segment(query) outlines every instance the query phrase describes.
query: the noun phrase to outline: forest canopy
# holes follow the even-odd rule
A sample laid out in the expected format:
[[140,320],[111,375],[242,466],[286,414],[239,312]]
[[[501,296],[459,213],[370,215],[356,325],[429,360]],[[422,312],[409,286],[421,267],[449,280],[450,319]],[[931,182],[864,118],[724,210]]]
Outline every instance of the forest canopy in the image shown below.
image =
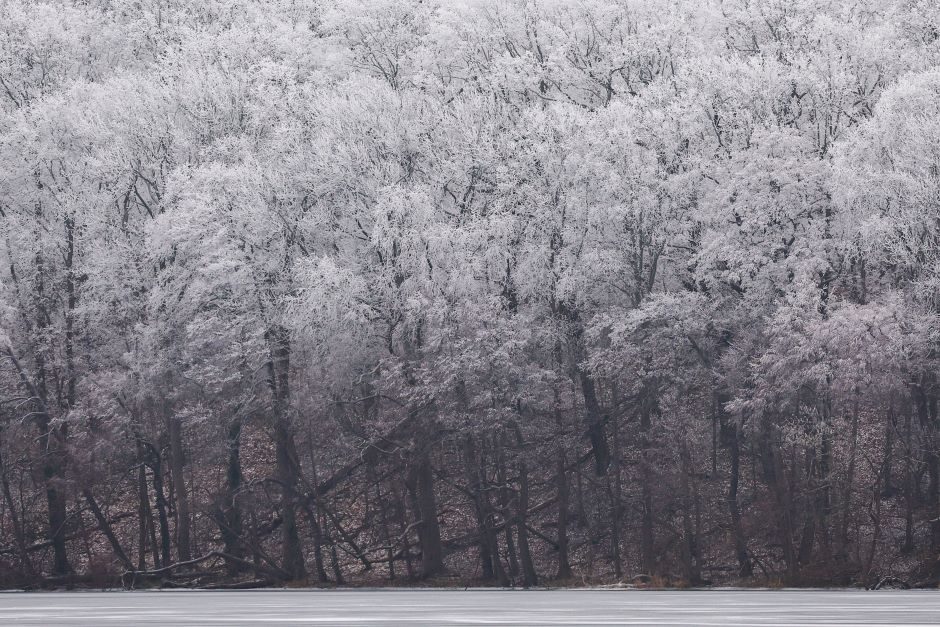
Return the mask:
[[545,583],[938,585],[940,566],[940,3],[920,0],[0,0],[0,585],[224,585],[449,582],[531,586]]

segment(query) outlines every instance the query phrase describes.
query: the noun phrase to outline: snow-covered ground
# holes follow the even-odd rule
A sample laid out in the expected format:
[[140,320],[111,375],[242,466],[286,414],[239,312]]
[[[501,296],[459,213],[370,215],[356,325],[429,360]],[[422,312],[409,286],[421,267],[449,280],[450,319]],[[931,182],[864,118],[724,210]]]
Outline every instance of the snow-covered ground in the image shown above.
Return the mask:
[[385,626],[436,625],[508,625],[512,626],[599,625],[734,625],[791,627],[825,625],[940,625],[940,592],[918,591],[678,591],[576,590],[536,591],[464,590],[266,590],[262,591],[180,591],[32,593],[0,593],[0,625],[88,626],[147,625],[363,625]]

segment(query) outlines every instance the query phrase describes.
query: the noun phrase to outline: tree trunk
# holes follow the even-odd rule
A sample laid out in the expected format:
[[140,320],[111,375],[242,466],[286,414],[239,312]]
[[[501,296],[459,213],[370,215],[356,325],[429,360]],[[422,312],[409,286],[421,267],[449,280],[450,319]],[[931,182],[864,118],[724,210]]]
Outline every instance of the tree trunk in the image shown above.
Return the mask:
[[[832,474],[831,470],[832,462],[832,431],[831,402],[827,398],[822,411],[823,418],[818,467],[817,466],[816,513],[818,522],[820,550],[822,563],[828,564],[832,563],[832,531],[831,527],[832,515]],[[855,470],[851,466],[852,460],[850,460],[850,471]]]
[[226,470],[226,482],[219,507],[220,527],[220,532],[223,542],[225,553],[239,559],[227,559],[226,565],[229,576],[236,576],[243,568],[244,564],[240,560],[245,557],[241,540],[243,523],[239,495],[242,477],[240,454],[240,449],[242,422],[241,416],[235,415],[229,425],[227,436],[227,446],[228,452]]
[[269,363],[269,382],[273,395],[273,423],[276,464],[275,473],[281,494],[280,505],[282,521],[282,568],[292,580],[303,580],[306,576],[305,561],[297,523],[297,488],[300,470],[293,433],[291,428],[289,379],[290,367],[290,346],[287,329],[275,325],[267,333],[271,356]]
[[682,502],[682,527],[684,539],[682,551],[686,581],[693,585],[698,585],[701,581],[700,558],[694,520],[694,499],[690,482],[690,476],[692,472],[692,465],[691,454],[685,441],[680,443],[680,490]]
[[732,424],[728,426],[729,435],[728,442],[730,469],[730,475],[727,496],[727,500],[731,521],[731,526],[736,555],[739,567],[738,575],[743,578],[750,578],[754,572],[742,526],[738,496],[740,473],[740,434],[737,424]]
[[420,454],[416,470],[416,494],[418,511],[420,518],[419,534],[422,556],[422,578],[428,578],[440,574],[444,571],[442,542],[437,514],[437,506],[434,491],[434,484],[433,471],[429,451],[425,450]]
[[642,566],[646,574],[651,575],[657,574],[658,568],[655,550],[654,526],[653,483],[653,478],[651,470],[651,443],[650,439],[651,421],[651,411],[648,400],[644,398],[642,402],[640,422],[640,443],[641,453],[640,462],[642,513],[640,538]]
[[191,541],[191,521],[189,497],[184,474],[185,458],[182,436],[182,425],[180,420],[169,413],[169,408],[167,408],[166,423],[170,449],[170,469],[176,503],[176,535],[178,560],[183,562],[192,560]]
[[166,568],[171,562],[171,537],[169,527],[169,522],[167,510],[168,506],[164,488],[162,457],[159,449],[151,448],[151,468],[153,475],[154,498],[157,511],[160,530],[161,565]]
[[598,476],[602,476],[606,474],[610,464],[610,451],[605,431],[604,420],[597,398],[595,382],[591,375],[580,366],[578,367],[580,383],[585,404],[587,429],[595,462],[595,471]]
[[466,478],[470,495],[476,518],[479,537],[478,543],[482,577],[483,581],[501,580],[500,585],[505,585],[505,575],[501,566],[496,546],[495,532],[491,529],[489,501],[483,491],[485,487],[482,483],[483,474],[482,463],[482,455],[478,456],[473,437],[468,435],[464,440],[464,450]]
[[515,423],[512,428],[515,434],[516,444],[519,449],[518,460],[519,486],[518,499],[515,516],[520,558],[523,577],[523,585],[527,588],[538,584],[538,576],[533,563],[528,535],[527,522],[529,503],[529,489],[528,468],[523,456],[523,450],[524,443],[521,431]]
[[86,488],[81,491],[83,496],[98,525],[99,529],[109,542],[115,555],[127,571],[134,571],[134,566],[123,549],[110,524],[99,507],[90,490]]
[[43,472],[46,483],[46,493],[48,516],[49,533],[53,549],[53,575],[66,575],[73,572],[67,555],[66,540],[66,523],[67,517],[65,497],[58,483],[63,473],[63,464],[60,458],[62,454],[59,450],[52,449],[49,445],[50,440],[56,439],[54,435],[50,436],[48,432],[49,427],[48,420],[42,428],[45,434],[39,440],[41,448],[46,451],[46,460],[43,466]]
[[[495,453],[496,471],[496,481],[500,487],[498,492],[499,498],[498,505],[501,515],[507,518],[511,518],[510,511],[511,496],[506,471],[504,434],[501,430],[493,439]],[[504,529],[509,567],[509,576],[513,583],[519,574],[520,570],[513,533],[513,528],[512,524],[506,524]],[[498,537],[495,542],[498,548]]]
[[794,545],[795,528],[794,521],[794,510],[782,462],[774,444],[773,428],[765,419],[760,438],[760,452],[759,457],[767,483],[773,495],[777,511],[777,520],[780,542],[783,552],[783,557],[786,570],[785,577],[787,583],[791,585],[797,584],[799,580],[799,561]]
[[915,504],[914,491],[915,487],[913,467],[913,442],[912,411],[908,405],[905,409],[905,469],[904,492],[905,518],[905,539],[900,552],[905,555],[911,553],[915,550],[914,535],[914,514]]
[[621,520],[623,511],[622,498],[622,485],[620,455],[620,446],[619,423],[615,419],[612,426],[613,445],[613,452],[611,456],[611,474],[607,477],[606,485],[609,500],[611,527],[611,550],[615,576],[619,581],[623,576],[623,570],[621,550]]
[[557,533],[558,567],[555,579],[564,580],[569,579],[573,576],[568,553],[569,549],[568,527],[569,513],[569,489],[566,465],[566,455],[564,450],[559,450],[557,454],[556,482],[558,506]]
[[[409,580],[414,580],[416,576],[415,574],[411,551],[411,543],[404,496],[399,485],[392,482],[391,487],[394,498],[394,508],[402,541],[402,553],[404,558],[406,569],[406,573]],[[418,514],[417,499],[412,490],[407,478],[404,483],[409,496],[412,497],[413,508]]]
[[926,496],[931,560],[927,568],[933,577],[940,577],[940,518],[940,453],[938,447],[937,399],[931,392],[929,379],[925,376],[914,389],[918,417],[924,432],[924,459],[928,477],[928,483]]
[[[67,520],[66,503],[62,484],[65,477],[65,425],[53,429],[48,400],[46,358],[43,346],[38,346],[34,352],[36,371],[34,383],[18,361],[11,348],[7,348],[7,353],[23,384],[33,398],[35,409],[35,422],[38,432],[39,455],[43,459],[42,471],[46,494],[48,533],[53,549],[53,575],[62,576],[73,573],[67,554],[65,525]],[[38,227],[42,220],[43,210],[42,202],[36,202],[35,212],[37,229],[35,262],[36,270],[33,294],[35,310],[35,326],[38,337],[42,337],[47,333],[51,323],[45,291],[45,260]],[[37,173],[36,178],[37,188],[43,189],[42,182]]]
[[819,488],[818,484],[814,479],[817,469],[817,452],[815,446],[807,447],[805,461],[807,493],[803,519],[803,528],[799,545],[798,560],[801,566],[805,566],[811,562],[816,538],[816,528],[818,504],[818,497],[813,495]]
[[598,402],[595,382],[592,376],[584,367],[583,362],[586,357],[586,350],[583,327],[578,310],[567,304],[561,304],[558,309],[571,326],[571,344],[573,364],[580,387],[585,405],[585,424],[595,462],[595,471],[598,476],[605,475],[610,463],[610,452],[604,425],[604,419]]
[[[843,563],[847,561],[849,550],[849,530],[852,511],[852,500],[857,460],[859,420],[859,413],[857,403],[853,410],[849,449],[849,462],[841,496],[841,519],[838,532],[838,550],[837,559]],[[891,455],[888,451],[879,479],[880,489],[879,497],[884,495],[884,484],[890,484],[891,465],[889,460]],[[893,408],[889,410],[889,423],[895,422]],[[888,427],[893,431],[893,426]]]
[[[895,435],[898,430],[898,423],[894,405],[894,399],[892,395],[887,412],[887,418],[884,435],[885,441],[882,469],[882,496],[889,499],[895,495],[895,485],[893,480],[894,472],[894,461]],[[853,418],[853,429],[857,429],[858,421],[858,410],[856,409]]]
[[[146,467],[141,444],[137,442],[137,459],[138,463],[137,474],[138,526],[138,549],[137,570],[142,571],[147,569],[146,556],[149,537],[147,532],[152,526],[152,513],[149,500],[149,495],[146,478]],[[159,568],[159,557],[154,546],[153,558],[154,562],[154,568]]]

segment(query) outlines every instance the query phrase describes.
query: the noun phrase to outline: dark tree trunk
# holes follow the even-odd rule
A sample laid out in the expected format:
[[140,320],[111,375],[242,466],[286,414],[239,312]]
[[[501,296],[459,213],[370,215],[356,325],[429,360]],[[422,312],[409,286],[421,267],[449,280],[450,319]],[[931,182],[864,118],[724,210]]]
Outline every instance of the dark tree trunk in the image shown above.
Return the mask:
[[557,454],[556,482],[558,507],[557,530],[557,541],[558,565],[556,579],[564,580],[572,578],[572,571],[569,559],[569,543],[568,532],[569,510],[569,485],[566,466],[566,453],[560,449]]
[[519,450],[517,466],[519,477],[519,491],[515,517],[524,587],[534,586],[538,584],[538,576],[533,562],[529,540],[527,525],[529,502],[529,487],[528,468],[523,456],[524,441],[519,426],[514,424],[513,429],[517,446]]
[[[838,531],[838,545],[836,558],[843,563],[847,562],[849,551],[849,533],[852,511],[853,491],[855,479],[857,459],[859,423],[859,411],[857,405],[853,410],[849,447],[849,462],[841,496],[841,518]],[[884,495],[885,485],[891,482],[890,473],[890,453],[888,453],[879,476],[880,489],[879,497]],[[889,412],[889,422],[894,422],[893,407]]]
[[294,580],[302,580],[306,575],[306,571],[296,515],[297,500],[296,495],[297,478],[296,465],[296,452],[289,427],[285,420],[278,419],[275,426],[276,475],[282,494],[280,505],[282,522],[282,538],[281,553],[283,570]]
[[920,423],[924,433],[924,460],[928,476],[926,499],[926,507],[929,527],[929,542],[931,561],[927,567],[933,577],[940,577],[940,519],[940,452],[938,448],[937,398],[931,392],[932,383],[926,375],[914,389],[915,402]]
[[121,545],[110,524],[104,515],[89,489],[86,488],[81,491],[83,496],[98,525],[99,529],[109,542],[115,555],[127,571],[134,571],[134,566]]
[[[504,434],[501,430],[494,438],[495,459],[497,472],[496,481],[499,486],[499,510],[502,516],[510,518],[511,496],[507,478],[505,452]],[[504,529],[509,567],[509,577],[514,581],[518,577],[520,570],[514,538],[512,525],[506,524]],[[498,545],[498,538],[495,543]]]
[[419,530],[422,558],[422,578],[428,578],[440,574],[444,571],[443,552],[434,487],[433,471],[429,451],[425,450],[420,455],[416,469],[416,496],[420,523]]
[[[46,461],[43,466],[43,473],[47,484],[46,493],[48,516],[49,533],[53,549],[53,575],[66,575],[73,572],[67,555],[66,540],[66,523],[67,517],[65,497],[58,483],[59,479],[62,475],[63,464],[60,459],[61,452],[57,450],[50,450],[47,443],[55,436],[44,435],[40,437],[40,445],[46,452]],[[48,422],[43,429],[48,433]]]
[[483,482],[485,477],[483,455],[478,455],[473,436],[467,436],[464,441],[464,448],[465,464],[468,487],[476,516],[479,538],[478,542],[481,565],[482,580],[487,581],[496,580],[501,585],[506,585],[508,582],[499,557],[496,533],[492,526],[490,501],[485,491],[487,487]]
[[192,559],[191,542],[191,520],[189,496],[184,473],[185,465],[185,455],[182,436],[182,425],[180,420],[168,412],[166,416],[167,433],[170,447],[170,469],[175,499],[177,553],[179,561],[184,562]]
[[681,462],[680,475],[680,491],[682,502],[682,514],[683,546],[682,551],[686,581],[693,585],[701,584],[701,567],[695,521],[695,501],[689,476],[693,473],[691,455],[686,442],[680,442],[680,458]]
[[137,505],[138,527],[138,543],[137,570],[142,571],[147,569],[146,555],[148,551],[148,543],[153,553],[154,568],[160,567],[156,541],[150,543],[150,537],[148,533],[153,527],[152,512],[150,504],[146,473],[147,454],[140,435],[135,429],[134,431],[137,467]]
[[[37,346],[34,352],[36,372],[34,382],[19,363],[11,348],[7,348],[7,353],[17,372],[23,385],[32,397],[35,408],[35,422],[38,432],[39,455],[42,460],[42,472],[46,495],[48,534],[53,550],[53,575],[62,576],[73,573],[67,554],[65,525],[67,520],[66,501],[63,491],[65,475],[65,427],[53,427],[50,412],[47,386],[46,357],[43,346]],[[35,328],[39,337],[43,337],[51,325],[51,319],[47,306],[47,297],[45,291],[45,261],[39,230],[35,233],[37,247],[35,257],[36,270],[33,294],[35,309]],[[35,209],[37,229],[43,218],[43,205],[37,201]],[[36,180],[39,190],[43,189],[42,182],[37,173]]]
[[801,567],[811,563],[816,539],[816,525],[818,514],[818,497],[814,496],[815,492],[819,487],[814,478],[817,471],[817,452],[815,447],[809,447],[805,454],[806,490],[805,505],[803,515],[803,526],[798,553],[798,560]]
[[621,526],[621,521],[623,513],[622,496],[622,475],[620,459],[620,438],[618,421],[614,420],[612,428],[613,444],[613,452],[611,456],[611,474],[607,477],[606,485],[609,500],[611,529],[611,554],[615,575],[619,581],[623,576],[623,568],[621,550],[622,531]]
[[587,371],[582,363],[586,357],[586,350],[583,327],[579,312],[569,304],[559,304],[558,309],[570,325],[571,357],[585,405],[585,415],[584,420],[595,463],[595,471],[598,476],[606,474],[610,461],[610,452],[604,425],[604,419],[597,397],[596,385],[591,373]]
[[[898,423],[894,405],[894,398],[892,397],[887,413],[884,436],[885,442],[882,469],[882,496],[885,498],[890,498],[895,495],[894,470],[895,439],[898,428]],[[856,407],[853,419],[853,428],[857,430],[858,420],[858,411]]]
[[[152,526],[152,513],[149,500],[149,495],[146,478],[146,465],[144,464],[141,445],[137,443],[137,458],[138,462],[137,475],[138,527],[138,549],[137,570],[143,571],[147,569],[146,556],[149,540],[148,531]],[[159,557],[154,543],[153,550],[154,568],[159,568]]]
[[336,541],[330,537],[330,543],[329,541],[330,549],[331,565],[334,575],[336,585],[344,585],[345,581],[338,558]]
[[221,496],[218,511],[220,532],[226,554],[238,559],[226,559],[226,566],[229,576],[236,576],[244,567],[242,560],[245,556],[241,539],[243,528],[242,514],[239,496],[242,478],[240,450],[242,423],[241,416],[235,415],[229,425],[227,435],[227,448],[226,481],[224,490]]
[[[394,509],[397,520],[402,543],[402,553],[404,558],[406,569],[406,573],[409,580],[413,580],[416,578],[412,559],[411,548],[411,543],[404,496],[399,485],[392,483],[391,487],[394,498]],[[406,478],[405,484],[406,490],[411,498],[416,515],[418,511],[417,501]]]
[[794,545],[795,530],[794,519],[794,509],[782,462],[774,444],[773,427],[765,421],[760,436],[760,446],[759,457],[767,483],[773,495],[777,513],[777,522],[779,534],[779,541],[782,548],[785,567],[785,574],[786,584],[795,585],[799,582],[799,561]]
[[587,429],[595,462],[595,470],[597,475],[602,476],[606,474],[610,465],[610,451],[604,425],[604,419],[597,398],[595,382],[591,375],[579,366],[579,377],[585,405]]
[[292,580],[303,580],[306,576],[305,560],[297,522],[297,486],[299,482],[300,468],[290,418],[290,395],[289,386],[290,364],[290,347],[287,329],[276,325],[267,333],[270,349],[269,382],[273,395],[273,426],[276,464],[275,477],[281,493],[280,508],[282,523],[282,568]]
[[910,554],[915,550],[914,536],[914,521],[915,497],[914,493],[915,487],[913,468],[913,439],[912,416],[911,408],[907,406],[905,413],[905,469],[904,492],[905,520],[905,539],[901,549],[902,554]]
[[524,587],[528,587],[538,585],[539,580],[532,557],[527,528],[527,514],[529,499],[529,486],[526,466],[523,462],[520,466],[520,491],[517,515],[517,532]]
[[832,434],[831,403],[827,398],[823,408],[823,422],[820,437],[820,447],[817,471],[817,482],[815,506],[819,532],[818,531],[822,563],[828,564],[832,562],[832,483],[833,479],[831,470],[832,462]]
[[472,436],[467,436],[464,440],[464,464],[468,491],[471,496],[471,500],[477,523],[479,556],[481,565],[481,577],[485,582],[494,579],[494,572],[489,538],[485,528],[485,518],[486,514],[483,510],[481,490],[478,474],[476,470],[476,452]]
[[394,581],[396,578],[395,565],[395,547],[392,540],[392,535],[390,527],[389,506],[384,497],[381,483],[376,476],[374,464],[369,464],[368,469],[369,484],[375,488],[376,500],[376,506],[379,510],[380,516],[382,539],[386,547],[386,559],[388,563],[389,577],[389,581]]
[[731,526],[736,555],[739,567],[738,575],[743,578],[751,577],[753,573],[753,567],[747,546],[747,542],[743,530],[738,495],[740,475],[740,434],[737,424],[732,424],[727,427],[729,433],[728,442],[730,473],[727,497],[727,501],[731,522]]
[[161,560],[163,567],[168,566],[171,562],[170,554],[171,550],[171,536],[169,527],[168,506],[164,486],[162,456],[159,449],[153,448],[151,452],[151,468],[153,475],[154,498],[157,511],[160,530],[160,538]]
[[323,555],[324,539],[323,528],[321,519],[322,517],[319,513],[319,507],[317,504],[311,519],[311,526],[314,544],[314,565],[316,576],[318,583],[325,583],[329,582],[329,577],[325,569],[325,564]]
[[640,421],[640,445],[641,451],[640,466],[642,513],[640,537],[642,567],[647,575],[657,574],[658,566],[655,551],[653,489],[653,481],[651,451],[652,445],[650,437],[652,411],[648,399],[643,399],[642,403]]
[[[325,564],[323,556],[324,539],[323,526],[323,514],[320,499],[323,498],[315,494],[314,499],[313,508],[310,507],[308,502],[305,508],[307,514],[313,537],[314,547],[313,553],[314,557],[314,565],[316,576],[318,583],[326,583],[330,580],[325,569]],[[311,462],[311,472],[314,485],[318,485],[319,482],[316,463]]]

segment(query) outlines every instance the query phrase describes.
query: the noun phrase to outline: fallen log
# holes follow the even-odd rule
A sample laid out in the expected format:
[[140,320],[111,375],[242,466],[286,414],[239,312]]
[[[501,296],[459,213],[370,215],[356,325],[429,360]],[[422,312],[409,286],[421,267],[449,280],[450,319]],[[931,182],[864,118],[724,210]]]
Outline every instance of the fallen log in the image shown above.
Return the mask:
[[258,579],[256,580],[211,584],[201,587],[204,589],[217,590],[227,590],[250,589],[264,588],[273,586],[275,582],[268,579]]
[[[230,554],[219,551],[212,551],[203,556],[189,560],[179,562],[160,568],[147,571],[126,571],[121,576],[122,587],[133,587],[138,579],[147,579],[160,578],[171,574],[178,569],[199,564],[212,559],[222,559],[246,565],[257,571],[266,571],[278,580],[286,581],[290,579],[288,573],[279,568],[260,565]],[[193,576],[205,576],[205,573],[193,573]]]

